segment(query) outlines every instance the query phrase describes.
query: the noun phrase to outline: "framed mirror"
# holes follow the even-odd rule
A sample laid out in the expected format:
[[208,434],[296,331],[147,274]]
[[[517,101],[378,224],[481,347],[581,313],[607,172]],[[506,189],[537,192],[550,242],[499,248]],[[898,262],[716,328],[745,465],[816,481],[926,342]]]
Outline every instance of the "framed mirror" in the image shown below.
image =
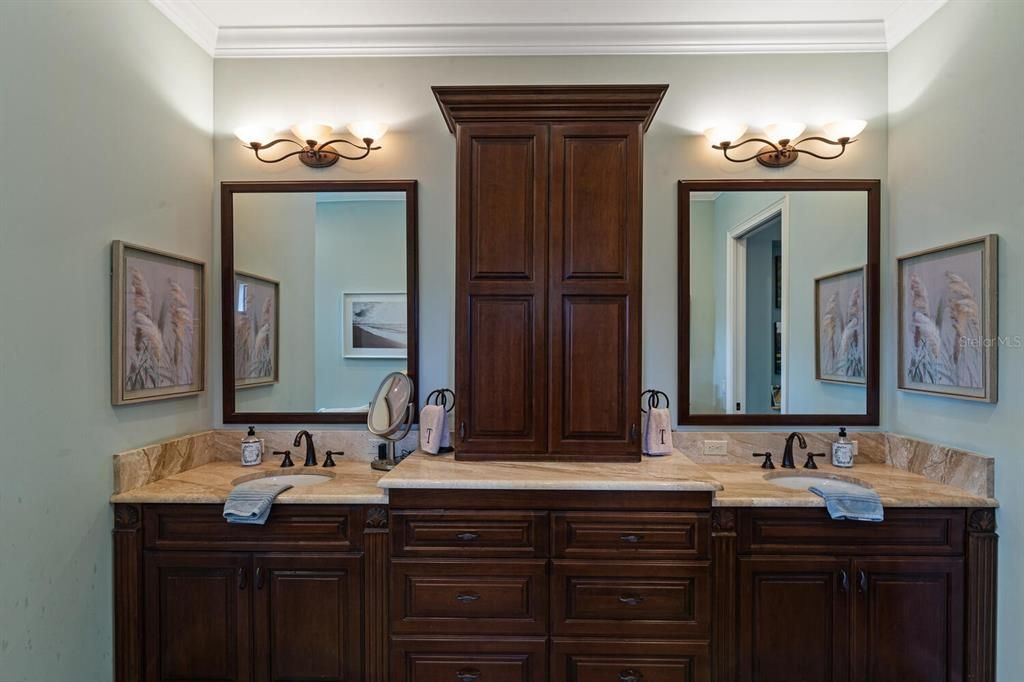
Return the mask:
[[418,364],[417,323],[417,181],[326,181],[226,182],[221,184],[223,419],[224,423],[367,423],[370,402],[384,377],[394,372],[405,372],[415,382]]
[[828,425],[879,425],[879,346],[880,180],[707,180],[679,182],[679,424],[710,426],[762,425],[795,426]]

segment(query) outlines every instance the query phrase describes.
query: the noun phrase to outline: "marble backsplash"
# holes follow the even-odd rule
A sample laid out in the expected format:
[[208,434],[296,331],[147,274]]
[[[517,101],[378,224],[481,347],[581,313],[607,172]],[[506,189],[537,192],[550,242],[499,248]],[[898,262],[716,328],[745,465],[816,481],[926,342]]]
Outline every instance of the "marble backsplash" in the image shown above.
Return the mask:
[[[851,432],[849,437],[857,442],[859,458],[920,474],[939,482],[955,486],[978,496],[994,498],[994,460],[990,457],[894,434],[878,432]],[[214,430],[188,435],[114,455],[114,493],[122,493],[214,461],[232,461],[240,458],[240,442],[246,430]],[[687,431],[673,433],[674,446],[698,464],[724,464],[751,465],[753,452],[774,452],[776,464],[780,463],[787,432],[708,432]],[[364,430],[311,430],[321,462],[325,450],[344,451],[347,459],[372,460],[369,443],[373,436]],[[274,450],[291,450],[293,460],[300,466],[304,457],[304,445],[297,448],[292,446],[296,430],[266,430],[256,432],[266,442],[266,460],[275,461]],[[803,432],[810,452],[831,453],[832,432]],[[703,455],[703,440],[722,440],[727,442],[727,455]],[[418,446],[418,433],[414,431],[398,444],[399,455]],[[801,451],[797,456],[797,466],[801,466],[803,455]]]

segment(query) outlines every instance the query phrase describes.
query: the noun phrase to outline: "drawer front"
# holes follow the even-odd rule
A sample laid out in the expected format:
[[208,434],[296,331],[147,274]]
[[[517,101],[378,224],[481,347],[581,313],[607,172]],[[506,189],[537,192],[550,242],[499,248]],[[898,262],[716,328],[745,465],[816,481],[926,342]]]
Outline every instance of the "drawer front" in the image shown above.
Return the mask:
[[548,526],[547,514],[542,512],[496,512],[478,511],[436,512],[410,512],[394,511],[392,515],[392,551],[395,556],[416,556],[539,557],[547,556]]
[[880,523],[833,521],[824,509],[768,509],[762,510],[741,510],[739,526],[739,552],[761,554],[886,555],[958,555],[964,552],[964,510],[885,509],[885,521]]
[[634,513],[564,512],[552,516],[553,556],[569,558],[584,557],[602,558],[699,559],[706,558],[708,533],[708,518],[697,514],[664,512]]
[[143,515],[145,544],[148,549],[191,549],[272,551],[285,550],[321,551],[346,551],[361,548],[361,532],[353,533],[353,526],[361,527],[361,512],[345,506],[275,504],[265,525],[227,524],[222,516],[223,505],[184,505],[144,505]]
[[476,638],[423,640],[400,638],[393,638],[391,644],[391,669],[389,679],[395,682],[546,682],[546,647],[544,639],[527,639],[481,640]]
[[552,644],[551,671],[551,682],[710,682],[710,662],[709,647],[706,642],[631,641],[556,640]]
[[708,636],[710,613],[710,570],[707,562],[610,562],[554,561],[552,572],[553,616],[553,633],[559,635],[683,638],[702,638]]
[[396,634],[493,634],[498,635],[543,634],[546,628],[547,614],[547,590],[546,561],[540,560],[473,561],[447,560],[427,561],[395,560],[392,564],[392,632]]

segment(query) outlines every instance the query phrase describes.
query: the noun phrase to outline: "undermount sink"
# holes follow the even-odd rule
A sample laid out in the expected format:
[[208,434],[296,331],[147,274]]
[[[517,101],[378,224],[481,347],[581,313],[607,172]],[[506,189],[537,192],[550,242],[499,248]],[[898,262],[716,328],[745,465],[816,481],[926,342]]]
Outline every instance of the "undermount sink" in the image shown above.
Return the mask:
[[334,476],[333,474],[323,473],[317,473],[313,474],[271,474],[267,475],[261,474],[246,476],[241,477],[232,481],[233,486],[257,480],[262,482],[291,485],[293,487],[303,487],[321,484],[331,480]]
[[824,491],[859,493],[869,490],[873,487],[858,479],[843,477],[833,474],[788,474],[779,472],[765,474],[764,479],[771,484],[790,489],[801,490],[808,490],[812,485]]

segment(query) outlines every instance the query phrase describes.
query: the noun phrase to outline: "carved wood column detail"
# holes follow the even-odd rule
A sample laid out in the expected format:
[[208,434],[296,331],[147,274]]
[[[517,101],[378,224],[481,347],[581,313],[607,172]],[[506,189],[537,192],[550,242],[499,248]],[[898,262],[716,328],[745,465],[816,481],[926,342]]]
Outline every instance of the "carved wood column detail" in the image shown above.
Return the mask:
[[711,551],[713,571],[712,594],[713,611],[712,630],[712,659],[713,679],[717,682],[732,682],[736,679],[737,607],[737,510],[728,508],[719,508],[712,511],[712,534]]
[[969,511],[966,563],[966,589],[967,633],[966,652],[968,682],[996,682],[995,654],[996,632],[996,600],[998,536],[995,532],[996,528],[995,511],[991,509],[978,509]]
[[365,568],[364,573],[364,635],[365,649],[364,654],[366,682],[388,682],[389,642],[389,612],[388,597],[389,589],[390,543],[388,509],[384,507],[371,507],[367,511],[364,535]]
[[143,625],[142,616],[142,527],[140,506],[120,504],[114,507],[113,551],[114,611],[114,676],[115,682],[141,682],[143,653],[142,646]]

